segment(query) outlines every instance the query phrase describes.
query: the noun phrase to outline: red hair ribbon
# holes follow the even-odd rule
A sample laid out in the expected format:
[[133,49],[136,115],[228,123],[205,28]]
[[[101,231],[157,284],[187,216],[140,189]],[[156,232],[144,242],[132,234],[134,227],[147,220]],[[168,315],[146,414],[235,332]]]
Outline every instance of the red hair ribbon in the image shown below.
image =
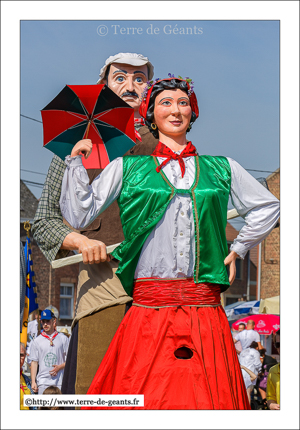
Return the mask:
[[[166,81],[174,79],[181,81],[185,81],[187,84],[189,90],[190,88],[190,84],[186,80],[178,78],[170,77],[172,78],[167,78],[159,80],[153,83],[153,84],[149,90],[148,90],[146,98],[143,98],[139,110],[140,116],[146,119],[146,116],[149,104],[150,98],[152,91],[153,88],[155,84],[162,81]],[[199,111],[198,104],[196,96],[194,92],[193,91],[189,98],[192,110],[195,114],[197,119],[199,115]]]

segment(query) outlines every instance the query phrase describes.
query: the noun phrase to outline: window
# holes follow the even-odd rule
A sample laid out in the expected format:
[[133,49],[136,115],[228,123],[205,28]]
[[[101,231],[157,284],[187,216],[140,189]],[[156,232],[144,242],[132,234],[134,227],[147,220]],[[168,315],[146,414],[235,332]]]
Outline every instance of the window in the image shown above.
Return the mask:
[[60,290],[60,319],[73,319],[73,314],[74,294],[74,284],[68,283],[61,283]]

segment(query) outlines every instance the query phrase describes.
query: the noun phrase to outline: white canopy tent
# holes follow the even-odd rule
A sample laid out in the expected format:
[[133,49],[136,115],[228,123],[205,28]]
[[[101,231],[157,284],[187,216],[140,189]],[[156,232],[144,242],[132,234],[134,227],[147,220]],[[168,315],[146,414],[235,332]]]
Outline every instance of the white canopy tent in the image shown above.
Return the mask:
[[275,296],[273,297],[260,300],[259,313],[271,314],[275,315],[279,315],[280,313],[280,296]]

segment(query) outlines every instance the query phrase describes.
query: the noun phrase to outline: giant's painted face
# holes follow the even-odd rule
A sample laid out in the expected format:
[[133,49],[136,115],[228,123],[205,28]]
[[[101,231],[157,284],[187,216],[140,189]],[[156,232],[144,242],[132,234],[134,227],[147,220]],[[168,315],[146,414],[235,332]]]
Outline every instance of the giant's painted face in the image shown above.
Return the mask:
[[179,89],[172,89],[170,90],[165,90],[158,94],[155,100],[154,113],[154,121],[157,126],[160,133],[173,137],[185,133],[191,121],[192,111],[188,95],[183,91]]
[[107,86],[113,91],[136,111],[138,111],[141,101],[141,97],[147,81],[148,79],[148,70],[147,65],[139,66],[133,66],[125,64],[112,63],[109,70]]

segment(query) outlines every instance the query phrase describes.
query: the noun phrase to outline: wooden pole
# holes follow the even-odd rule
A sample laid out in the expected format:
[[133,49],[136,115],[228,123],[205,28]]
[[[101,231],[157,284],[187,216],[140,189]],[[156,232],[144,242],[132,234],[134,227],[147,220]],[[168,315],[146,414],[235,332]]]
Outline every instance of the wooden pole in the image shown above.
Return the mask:
[[[51,265],[53,269],[59,268],[62,267],[69,265],[78,263],[83,261],[82,255],[81,253],[79,254],[68,257],[52,261]],[[106,247],[106,250],[107,254],[111,253],[112,251],[120,245],[120,243],[112,245]]]

